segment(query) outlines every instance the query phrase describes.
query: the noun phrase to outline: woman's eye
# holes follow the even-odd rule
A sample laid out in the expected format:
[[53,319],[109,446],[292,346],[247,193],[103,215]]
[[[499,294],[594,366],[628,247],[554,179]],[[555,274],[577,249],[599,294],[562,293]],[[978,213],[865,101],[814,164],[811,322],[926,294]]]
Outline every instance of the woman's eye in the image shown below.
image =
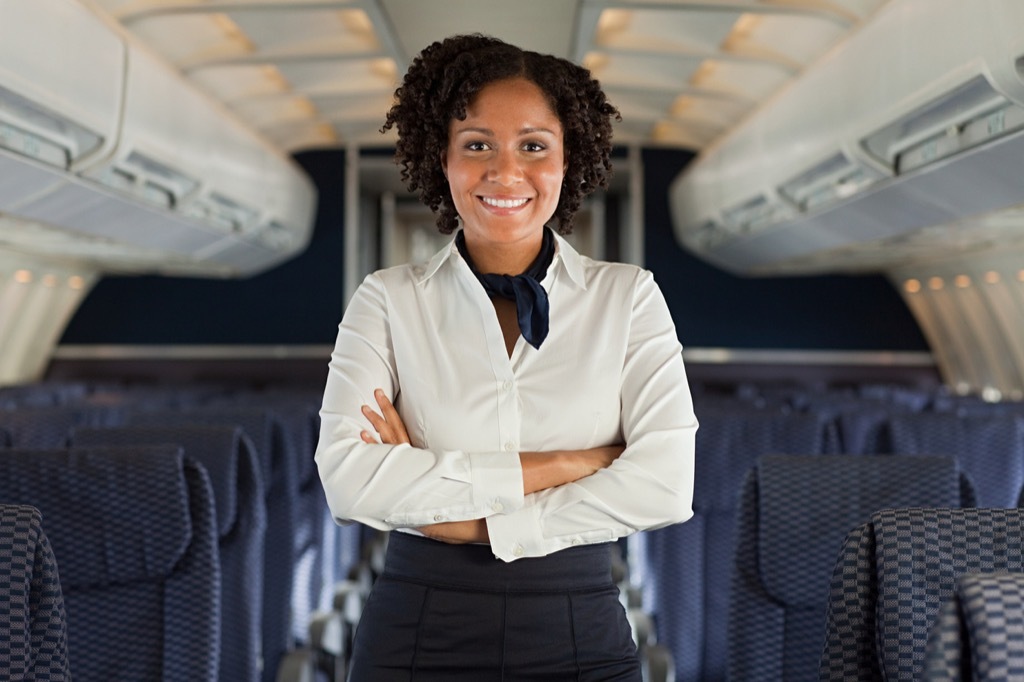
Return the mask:
[[533,152],[539,152],[545,149],[544,145],[539,143],[529,142],[523,145],[524,151]]
[[482,142],[471,142],[466,145],[466,149],[470,151],[484,151],[488,148],[486,143]]

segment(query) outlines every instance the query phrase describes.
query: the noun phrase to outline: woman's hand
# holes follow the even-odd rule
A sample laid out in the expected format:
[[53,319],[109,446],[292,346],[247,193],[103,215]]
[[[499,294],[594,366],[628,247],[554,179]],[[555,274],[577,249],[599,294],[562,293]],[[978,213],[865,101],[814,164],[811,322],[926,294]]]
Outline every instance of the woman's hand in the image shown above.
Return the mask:
[[477,519],[464,521],[439,523],[421,527],[418,530],[428,537],[437,540],[452,544],[478,543],[489,544],[489,537],[486,523],[484,519]]
[[[390,445],[411,444],[407,431],[401,418],[394,406],[381,389],[375,389],[374,394],[380,414],[367,405],[362,406],[362,412],[377,432],[378,439],[368,431],[362,431],[360,435],[363,441],[369,444],[381,443]],[[489,540],[486,524],[483,519],[433,524],[418,528],[424,535],[433,539],[453,544],[461,544],[474,542],[486,544]]]
[[368,431],[362,431],[360,435],[363,441],[370,444],[376,444],[380,443],[393,445],[402,444],[411,444],[409,437],[403,422],[397,411],[382,389],[374,390],[374,395],[381,413],[376,412],[367,405],[362,405],[362,412],[377,432],[380,439],[379,441]]

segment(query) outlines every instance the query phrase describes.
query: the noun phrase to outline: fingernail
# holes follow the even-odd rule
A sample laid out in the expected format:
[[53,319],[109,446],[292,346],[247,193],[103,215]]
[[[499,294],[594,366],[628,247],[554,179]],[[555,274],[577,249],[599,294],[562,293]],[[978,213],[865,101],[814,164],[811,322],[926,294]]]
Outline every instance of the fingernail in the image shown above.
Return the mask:
[[382,398],[384,397],[384,393],[381,389],[377,389],[376,391],[375,389],[375,396],[378,398]]

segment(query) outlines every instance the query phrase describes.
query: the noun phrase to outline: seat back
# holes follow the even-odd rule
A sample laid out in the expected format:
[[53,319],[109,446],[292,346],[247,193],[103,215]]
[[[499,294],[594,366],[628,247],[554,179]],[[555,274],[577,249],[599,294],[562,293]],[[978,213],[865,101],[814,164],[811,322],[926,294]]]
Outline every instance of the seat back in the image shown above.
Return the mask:
[[128,680],[216,680],[220,649],[219,592],[220,579],[212,490],[205,470],[173,446],[55,450],[8,450],[0,454],[0,503],[31,503],[42,511],[55,555],[60,560],[60,579],[67,612],[69,661],[76,679],[113,681]]
[[893,414],[888,423],[893,451],[902,454],[942,454],[954,456],[975,485],[979,507],[1015,507],[1024,484],[1024,417],[1012,414],[981,414],[959,415],[950,413]]
[[927,641],[924,678],[928,682],[943,682],[951,680],[975,680],[979,682],[995,682],[1024,678],[1024,573],[973,573],[964,576],[958,583],[953,598],[944,604]]
[[821,665],[821,679],[919,679],[923,672],[928,636],[938,617],[941,605],[952,598],[959,578],[975,572],[1024,571],[1024,517],[1020,509],[984,508],[980,509],[912,508],[882,510],[848,536],[837,562],[831,586],[826,642]]
[[696,438],[695,480],[700,481],[694,491],[694,516],[686,522],[643,534],[644,565],[639,572],[644,581],[644,604],[655,617],[660,642],[670,647],[680,679],[724,680],[726,671],[728,632],[727,628],[738,498],[744,474],[762,455],[781,452],[822,453],[824,449],[828,419],[820,415],[784,413],[776,410],[722,408],[699,413],[700,428]]
[[297,500],[294,467],[282,421],[271,411],[259,407],[213,408],[131,413],[127,416],[128,424],[134,426],[207,425],[238,426],[251,439],[260,462],[263,480],[267,523],[265,538],[262,648],[264,661],[264,681],[274,682],[279,661],[292,646],[293,599],[298,547],[302,544],[300,526],[297,522]]
[[106,426],[120,424],[121,414],[115,408],[80,405],[73,406],[53,406],[23,407],[13,410],[0,411],[0,429],[9,433],[12,447],[38,449],[62,448],[66,446],[69,434],[74,426]]
[[947,457],[840,456],[776,456],[764,456],[746,477],[741,498],[734,558],[735,566],[729,622],[729,680],[806,680],[815,678],[823,646],[830,579],[837,554],[847,534],[881,508],[908,505],[961,505],[961,477],[954,459]]
[[48,538],[43,529],[40,511],[33,506],[2,504],[0,508],[0,602],[4,607],[4,616],[0,621],[0,639],[3,643],[3,654],[0,658],[0,677],[7,680],[24,679],[66,681],[71,680],[68,659],[66,617],[57,564]]
[[219,679],[252,682],[259,679],[262,642],[262,621],[264,538],[266,529],[266,514],[261,475],[254,448],[240,427],[225,426],[182,425],[174,426],[92,428],[74,429],[70,442],[76,447],[157,445],[166,444],[181,446],[188,458],[198,461],[208,471],[214,495],[221,576],[221,649]]

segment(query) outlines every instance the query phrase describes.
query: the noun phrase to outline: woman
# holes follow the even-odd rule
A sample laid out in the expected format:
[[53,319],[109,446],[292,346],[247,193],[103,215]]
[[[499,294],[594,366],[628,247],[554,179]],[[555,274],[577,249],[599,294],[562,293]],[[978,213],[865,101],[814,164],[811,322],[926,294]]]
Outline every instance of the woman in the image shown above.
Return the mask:
[[356,521],[391,532],[384,575],[375,585],[358,627],[351,678],[355,682],[401,680],[640,680],[639,663],[609,570],[611,541],[628,534],[685,520],[691,513],[695,421],[676,334],[666,304],[650,273],[632,266],[598,262],[580,256],[545,224],[554,219],[561,234],[568,233],[583,196],[608,182],[613,108],[587,71],[565,60],[525,51],[487,36],[456,36],[427,47],[411,65],[384,126],[398,128],[397,158],[405,181],[435,211],[441,232],[461,231],[425,266],[402,266],[368,275],[345,312],[329,368],[317,461],[331,511],[340,522]]

